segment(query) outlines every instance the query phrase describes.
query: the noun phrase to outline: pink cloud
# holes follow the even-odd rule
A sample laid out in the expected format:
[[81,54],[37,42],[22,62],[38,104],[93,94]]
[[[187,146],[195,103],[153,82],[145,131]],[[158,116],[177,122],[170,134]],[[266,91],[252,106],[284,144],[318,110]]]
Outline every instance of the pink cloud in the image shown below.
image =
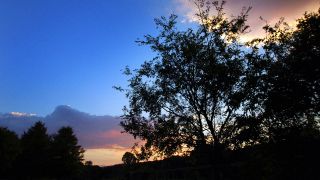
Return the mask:
[[[266,23],[258,17],[263,17],[268,23],[273,24],[277,22],[281,17],[285,17],[286,22],[290,24],[294,24],[295,20],[303,16],[304,12],[309,11],[309,12],[316,11],[320,6],[320,0],[227,0],[225,7],[226,12],[228,16],[234,15],[238,15],[241,11],[243,6],[247,7],[251,6],[252,8],[249,14],[248,25],[252,26],[251,27],[251,33],[245,35],[245,39],[250,39],[253,37],[261,36],[265,32],[261,29]],[[174,0],[178,6],[176,8],[178,13],[184,17],[186,22],[194,21],[195,19],[194,15],[197,11],[197,10],[192,0]]]

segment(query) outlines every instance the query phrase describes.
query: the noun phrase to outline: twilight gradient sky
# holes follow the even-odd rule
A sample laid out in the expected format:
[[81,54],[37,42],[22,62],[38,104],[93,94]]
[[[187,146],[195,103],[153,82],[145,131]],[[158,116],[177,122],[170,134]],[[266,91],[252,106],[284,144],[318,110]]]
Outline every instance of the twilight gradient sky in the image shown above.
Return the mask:
[[7,112],[14,111],[34,113],[41,115],[47,115],[58,105],[62,104],[71,106],[93,114],[102,115],[121,115],[122,107],[126,102],[124,96],[113,89],[112,85],[124,85],[126,81],[120,70],[127,66],[136,67],[150,56],[150,52],[144,47],[137,46],[134,41],[145,34],[154,32],[153,17],[169,14],[170,0],[134,0],[118,1],[96,0],[32,0],[28,1],[22,0],[0,0],[0,112]]
[[[156,30],[152,19],[162,15],[167,16],[173,12],[180,14],[187,19],[194,11],[188,0],[126,0],[118,1],[96,0],[32,0],[28,1],[20,0],[0,0],[0,112],[16,111],[34,113],[41,115],[47,115],[58,105],[68,105],[86,112],[98,115],[120,115],[122,107],[127,103],[124,95],[112,89],[113,85],[126,85],[126,77],[122,75],[121,71],[125,66],[136,67],[144,61],[152,57],[151,51],[146,47],[139,47],[133,42],[147,33],[155,34]],[[319,0],[229,0],[227,6],[228,12],[236,14],[244,6],[254,6],[250,22],[252,29],[262,23],[258,18],[260,14],[271,22],[282,16],[294,19],[301,16],[304,11],[319,8]]]
[[[34,113],[48,121],[57,105],[69,105],[73,108],[90,114],[81,116],[86,127],[86,123],[92,126],[91,130],[86,132],[79,126],[79,122],[68,121],[64,123],[51,120],[48,126],[54,129],[54,124],[74,125],[77,135],[87,150],[86,156],[88,160],[94,160],[94,164],[107,165],[121,162],[122,153],[129,148],[132,140],[129,136],[120,135],[120,128],[112,116],[122,115],[122,107],[128,103],[124,95],[114,90],[112,86],[116,85],[127,86],[126,78],[120,71],[127,65],[134,68],[153,57],[153,53],[146,47],[138,46],[134,41],[146,34],[157,34],[153,19],[160,16],[169,16],[172,12],[180,15],[180,25],[184,27],[194,23],[192,20],[195,9],[189,0],[123,0],[119,1],[97,0],[0,0],[0,113],[17,112],[22,113],[12,113],[14,120],[10,121],[6,115],[2,115],[3,124],[13,129],[29,127],[35,118],[26,125],[20,125],[21,120],[29,116],[17,118],[15,116],[25,113]],[[259,20],[259,16],[264,17],[271,24],[281,17],[285,17],[289,23],[302,16],[303,12],[317,10],[320,6],[320,0],[228,0],[226,7],[227,13],[236,15],[240,10],[242,6],[253,6],[249,20],[252,32],[243,39],[262,35],[261,27],[265,23]],[[87,144],[91,141],[90,137],[95,140],[94,144]],[[107,129],[95,128],[108,125]],[[102,122],[103,117],[109,119]]]

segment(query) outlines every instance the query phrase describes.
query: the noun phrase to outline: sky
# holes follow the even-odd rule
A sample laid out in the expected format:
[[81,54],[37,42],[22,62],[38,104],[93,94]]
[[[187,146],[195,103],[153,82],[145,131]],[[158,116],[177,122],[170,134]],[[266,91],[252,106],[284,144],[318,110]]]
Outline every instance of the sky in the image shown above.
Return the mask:
[[[94,163],[101,165],[120,163],[123,152],[128,149],[133,141],[129,136],[120,133],[121,130],[116,120],[122,113],[122,107],[128,103],[125,95],[113,89],[113,86],[127,86],[127,78],[123,75],[121,70],[128,66],[132,68],[136,68],[145,61],[153,58],[154,54],[148,47],[138,46],[134,41],[146,34],[156,35],[157,31],[153,19],[162,16],[169,16],[172,12],[179,15],[179,26],[187,27],[195,24],[194,19],[195,8],[189,0],[126,0],[118,1],[96,0],[28,0],[0,0],[0,111],[2,115],[0,124],[21,132],[39,118],[49,123],[49,129],[56,129],[58,125],[68,125],[75,126],[80,140],[88,151],[86,155],[87,159],[94,159]],[[243,6],[252,6],[248,22],[251,27],[251,33],[242,38],[247,39],[263,35],[261,28],[265,23],[259,19],[260,15],[271,24],[284,16],[290,25],[305,12],[317,10],[320,6],[320,0],[228,0],[226,6],[227,15],[236,15]],[[82,127],[78,127],[79,122],[75,122],[71,120],[62,123],[60,118],[48,118],[59,109],[55,107],[72,107],[73,112],[85,112],[82,123],[85,125],[92,124],[90,131],[84,131]],[[88,144],[89,140],[84,137],[88,137],[97,140],[95,144]],[[23,119],[30,119],[30,123],[23,125]],[[100,126],[107,126],[107,129],[99,129]],[[7,115],[11,115],[9,119]]]
[[[224,7],[225,12],[229,16],[237,16],[241,12],[244,7],[248,8],[249,7],[253,8],[249,11],[249,15],[247,23],[250,27],[250,32],[242,36],[240,40],[245,41],[251,40],[251,39],[265,35],[262,27],[267,23],[272,25],[278,22],[281,17],[285,18],[285,20],[289,25],[294,26],[298,18],[301,18],[306,11],[310,12],[319,10],[320,4],[320,0],[226,0],[226,3]],[[180,5],[177,9],[180,13],[185,16],[185,20],[191,22],[195,21],[194,15],[197,11],[197,9],[192,1],[186,0],[176,0]],[[263,20],[260,19],[262,16]]]
[[136,67],[149,57],[151,52],[146,48],[137,46],[135,40],[145,34],[154,32],[153,17],[170,14],[166,6],[170,3],[169,0],[149,0],[145,1],[139,0],[115,1],[93,0],[32,0],[28,1],[20,0],[0,0],[0,112],[7,112],[14,111],[34,113],[41,115],[47,115],[58,105],[69,105],[93,114],[102,115],[106,114],[119,116],[122,112],[122,106],[126,104],[124,95],[114,90],[113,85],[126,85],[126,78],[121,71],[125,66]]

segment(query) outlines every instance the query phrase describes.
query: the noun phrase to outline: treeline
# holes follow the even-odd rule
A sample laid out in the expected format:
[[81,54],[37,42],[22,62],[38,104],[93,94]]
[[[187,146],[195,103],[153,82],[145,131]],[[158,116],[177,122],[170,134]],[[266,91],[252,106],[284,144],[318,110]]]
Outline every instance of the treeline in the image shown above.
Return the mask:
[[164,180],[241,180],[273,179],[274,180],[283,179],[310,180],[319,179],[320,145],[320,138],[313,137],[301,136],[297,139],[285,140],[282,142],[261,144],[235,150],[231,150],[225,149],[219,152],[219,159],[212,160],[212,151],[203,152],[199,154],[194,153],[188,156],[173,156],[160,161],[155,161],[143,162],[127,165],[107,167],[100,170],[104,173],[99,177],[132,180],[138,179],[151,180],[155,179]]
[[46,126],[41,122],[37,122],[26,132],[19,138],[16,133],[11,131],[6,128],[0,127],[0,179],[79,179],[83,173],[83,155],[84,151],[82,147],[78,145],[78,141],[71,127],[61,127],[56,134],[48,135]]

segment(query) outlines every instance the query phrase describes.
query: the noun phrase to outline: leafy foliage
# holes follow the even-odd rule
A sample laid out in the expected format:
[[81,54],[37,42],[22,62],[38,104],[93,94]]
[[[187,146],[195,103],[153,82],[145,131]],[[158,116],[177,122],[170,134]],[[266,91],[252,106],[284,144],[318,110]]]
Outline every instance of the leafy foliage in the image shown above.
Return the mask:
[[289,27],[282,18],[275,26],[267,25],[263,28],[268,35],[243,44],[239,40],[239,36],[248,30],[248,26],[245,24],[250,8],[245,8],[239,16],[227,19],[223,11],[224,1],[195,0],[195,4],[199,11],[197,15],[199,27],[180,30],[176,27],[177,16],[173,15],[168,18],[161,17],[155,20],[159,32],[157,36],[146,35],[143,40],[137,41],[141,45],[147,45],[157,54],[155,58],[142,64],[140,68],[135,70],[126,69],[124,73],[129,76],[129,88],[124,90],[129,100],[129,107],[125,107],[122,125],[125,131],[137,138],[143,139],[145,143],[137,153],[137,157],[144,156],[146,160],[154,154],[165,157],[192,151],[216,158],[223,155],[219,153],[228,149],[238,149],[259,144],[285,141],[303,136],[311,138],[319,137],[319,101],[320,79],[319,75],[320,31],[320,12],[305,14],[303,18],[299,19],[296,29]]
[[320,78],[319,74],[320,64],[319,62],[320,56],[320,15],[319,11],[316,13],[307,13],[297,21],[297,27],[293,30],[287,27],[285,23],[281,21],[273,27],[269,26],[264,27],[268,34],[267,38],[255,40],[263,43],[262,52],[254,52],[249,56],[256,58],[254,67],[252,65],[253,72],[248,76],[252,81],[246,83],[256,87],[251,92],[252,95],[250,101],[252,109],[256,110],[263,120],[263,124],[268,130],[268,135],[271,141],[283,140],[290,137],[295,138],[306,131],[312,136],[319,130],[319,110],[320,104],[319,93]]
[[122,159],[123,163],[127,165],[131,165],[137,163],[138,161],[138,160],[135,156],[135,155],[129,152],[127,152],[123,155]]
[[[155,20],[157,26],[159,30],[159,35],[154,37],[150,35],[145,36],[145,40],[137,41],[142,45],[147,45],[158,54],[153,60],[145,62],[140,68],[132,73],[128,68],[125,73],[131,77],[127,95],[130,105],[125,111],[124,120],[121,124],[127,132],[146,141],[145,150],[151,149],[161,155],[170,156],[186,148],[202,147],[208,144],[219,146],[227,142],[226,139],[232,131],[226,132],[228,126],[234,123],[234,119],[241,108],[241,102],[244,97],[240,83],[244,75],[245,63],[243,47],[237,40],[240,34],[247,29],[245,23],[249,9],[233,19],[228,20],[223,12],[223,5],[215,1],[196,1],[199,11],[198,18],[201,23],[197,29],[188,29],[184,32],[176,29],[176,20],[177,16],[173,15],[168,19],[163,17]],[[210,8],[215,8],[217,15],[210,16]],[[145,117],[145,113],[149,116]]]

